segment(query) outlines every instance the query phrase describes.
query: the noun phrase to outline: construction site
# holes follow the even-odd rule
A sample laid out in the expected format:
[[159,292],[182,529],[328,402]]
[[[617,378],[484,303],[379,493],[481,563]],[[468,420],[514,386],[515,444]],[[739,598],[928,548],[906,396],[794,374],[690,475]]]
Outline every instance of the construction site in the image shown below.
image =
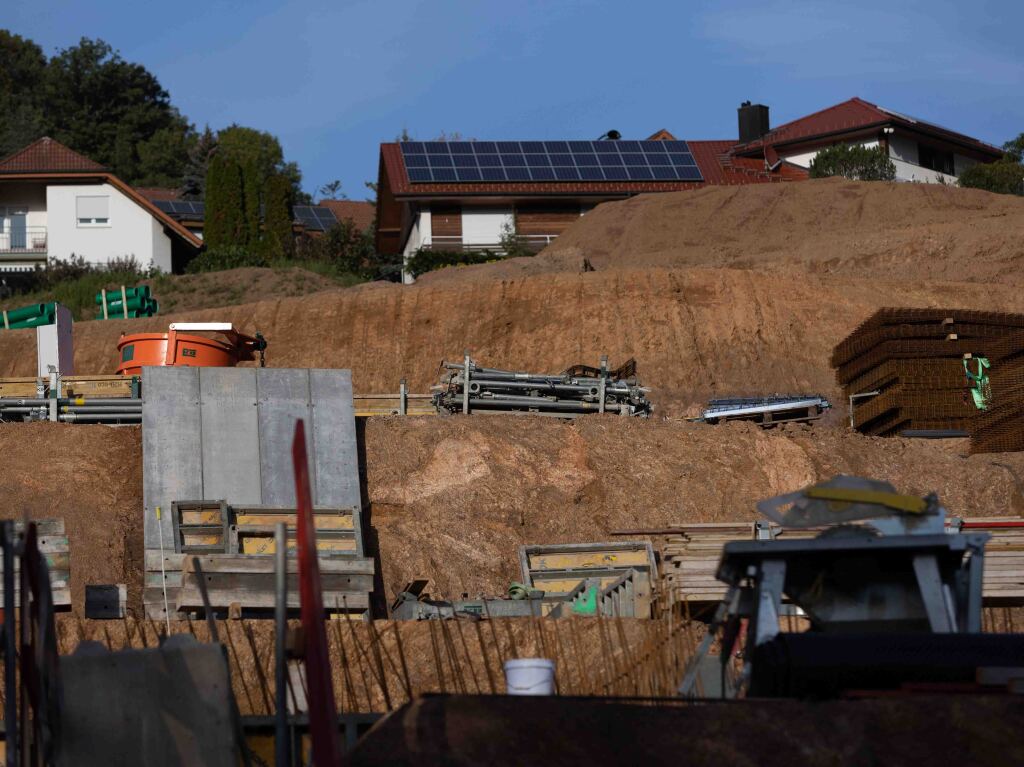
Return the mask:
[[0,450],[3,454],[4,742],[9,764],[513,764],[655,763],[732,764],[907,765],[940,758],[975,764],[1024,764],[1024,759],[1024,452],[1024,199],[946,186],[827,179],[639,195],[597,206],[536,256],[431,271],[411,285],[377,282],[237,305],[156,314],[158,296],[127,286],[98,297],[96,320],[75,321],[62,306],[5,318],[0,337]]

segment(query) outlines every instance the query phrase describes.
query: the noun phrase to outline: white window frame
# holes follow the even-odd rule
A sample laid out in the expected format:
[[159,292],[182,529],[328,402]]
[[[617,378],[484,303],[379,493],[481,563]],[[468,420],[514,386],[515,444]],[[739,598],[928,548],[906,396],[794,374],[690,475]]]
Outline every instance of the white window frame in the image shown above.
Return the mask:
[[[110,195],[81,195],[75,197],[76,213],[76,226],[79,228],[110,228],[109,206]],[[107,202],[107,211],[108,215],[105,217],[79,217],[77,208],[79,199],[90,199],[88,198],[105,199]]]

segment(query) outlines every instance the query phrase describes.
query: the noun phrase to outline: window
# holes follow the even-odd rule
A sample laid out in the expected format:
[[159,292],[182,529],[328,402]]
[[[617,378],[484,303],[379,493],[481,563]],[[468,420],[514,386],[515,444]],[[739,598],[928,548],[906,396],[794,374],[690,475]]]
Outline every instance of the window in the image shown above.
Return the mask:
[[922,167],[950,175],[954,175],[954,157],[952,152],[941,150],[924,144],[918,143],[918,164]]
[[95,226],[109,226],[109,196],[78,196],[76,200],[76,213],[78,226],[82,227]]

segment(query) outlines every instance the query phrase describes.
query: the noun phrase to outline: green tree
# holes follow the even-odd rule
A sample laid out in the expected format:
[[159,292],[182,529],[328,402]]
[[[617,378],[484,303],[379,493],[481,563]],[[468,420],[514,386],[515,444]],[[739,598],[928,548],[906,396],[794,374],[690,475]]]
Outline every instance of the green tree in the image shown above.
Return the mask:
[[323,259],[334,265],[337,270],[371,278],[376,277],[377,261],[373,238],[369,231],[362,231],[349,219],[343,219],[329,228],[318,242],[320,252]]
[[207,124],[201,134],[199,134],[190,149],[182,183],[182,196],[188,200],[204,200],[205,194],[207,173],[211,159],[217,147],[217,140],[216,135]]
[[246,244],[244,237],[245,227],[242,172],[236,161],[217,155],[211,158],[206,184],[205,216],[204,225],[204,241],[208,249],[216,249],[242,246]]
[[47,65],[43,92],[47,121],[51,124],[53,137],[109,168],[129,183],[181,179],[186,164],[191,126],[170,102],[169,96],[157,79],[141,65],[127,62],[104,41],[82,38],[79,44],[60,51]]
[[1005,155],[995,162],[975,165],[961,173],[957,182],[961,187],[976,188],[996,193],[1024,195],[1024,132],[1003,144]]
[[309,203],[309,196],[301,190],[302,175],[296,163],[284,161],[283,150],[278,139],[270,133],[238,125],[233,124],[217,133],[218,150],[234,160],[244,168],[251,164],[257,175],[257,184],[261,188],[272,175],[281,175],[288,179],[292,187],[292,197],[298,202]]
[[262,179],[255,166],[254,159],[248,158],[241,165],[243,194],[244,226],[244,244],[254,251],[259,248],[261,236],[261,226],[263,194],[272,176]]
[[44,113],[43,96],[43,83],[46,71],[47,60],[40,47],[33,42],[0,28],[0,158],[25,146],[50,131]]
[[841,176],[854,180],[869,181],[874,180],[891,181],[895,178],[896,168],[884,147],[866,147],[859,145],[838,144],[819,151],[810,164],[810,178],[819,178]]
[[264,187],[265,213],[262,249],[267,259],[271,261],[291,258],[294,254],[294,239],[292,228],[291,196],[292,192],[291,181],[285,176],[276,173],[268,178]]
[[318,190],[318,195],[323,199],[345,199],[346,195],[341,192],[342,184],[340,180],[336,179],[328,183],[323,184]]

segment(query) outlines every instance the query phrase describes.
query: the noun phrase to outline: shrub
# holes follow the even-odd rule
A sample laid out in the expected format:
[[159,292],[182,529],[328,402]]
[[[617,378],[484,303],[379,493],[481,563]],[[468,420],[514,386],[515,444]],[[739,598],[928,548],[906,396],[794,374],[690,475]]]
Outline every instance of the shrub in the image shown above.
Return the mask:
[[857,145],[838,144],[820,151],[811,162],[809,169],[811,178],[819,178],[839,176],[854,180],[868,181],[872,180],[893,181],[896,173],[895,165],[889,157],[884,147],[868,147]]
[[959,177],[958,182],[961,187],[975,188],[997,193],[1020,195],[1024,196],[1024,165],[1010,157],[1005,157],[995,163],[979,164],[965,170]]
[[229,245],[218,247],[208,247],[188,264],[186,271],[190,273],[197,273],[212,272],[245,267],[270,267],[270,262],[266,255],[258,250],[238,245]]
[[423,249],[418,249],[405,264],[405,269],[414,277],[435,270],[451,266],[479,264],[501,260],[503,256],[492,251],[446,251]]
[[269,177],[265,183],[263,196],[265,209],[262,248],[267,258],[273,260],[293,257],[294,253],[294,237],[292,231],[291,182],[284,175],[276,174]]

